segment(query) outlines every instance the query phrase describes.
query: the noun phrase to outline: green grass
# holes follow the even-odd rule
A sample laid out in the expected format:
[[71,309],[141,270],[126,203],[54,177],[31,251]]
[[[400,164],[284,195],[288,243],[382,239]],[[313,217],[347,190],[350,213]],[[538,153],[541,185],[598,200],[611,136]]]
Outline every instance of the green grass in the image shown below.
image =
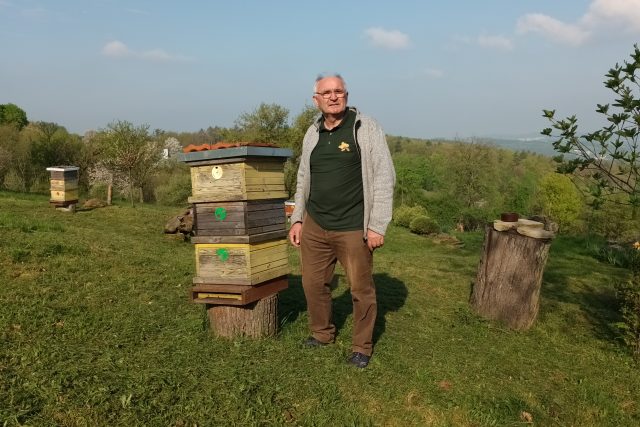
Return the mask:
[[156,426],[267,425],[516,426],[527,424],[520,418],[523,410],[531,414],[535,425],[582,426],[624,426],[640,424],[640,374],[629,353],[622,346],[611,324],[618,321],[612,285],[625,271],[597,262],[584,239],[560,237],[553,243],[545,274],[538,322],[527,332],[515,332],[476,317],[469,309],[468,298],[481,251],[482,234],[460,234],[464,247],[443,246],[399,228],[390,228],[384,249],[376,253],[375,270],[379,299],[375,354],[368,369],[358,370],[344,364],[350,350],[351,302],[342,274],[334,295],[335,319],[340,331],[335,345],[313,350],[301,348],[300,343],[307,335],[307,320],[296,252],[291,250],[290,288],[280,294],[280,332],[275,338],[225,340],[211,336],[204,308],[189,302],[188,293],[195,270],[193,246],[162,234],[163,224],[181,209],[120,205],[72,214],[54,210],[44,197],[0,192],[0,426]]

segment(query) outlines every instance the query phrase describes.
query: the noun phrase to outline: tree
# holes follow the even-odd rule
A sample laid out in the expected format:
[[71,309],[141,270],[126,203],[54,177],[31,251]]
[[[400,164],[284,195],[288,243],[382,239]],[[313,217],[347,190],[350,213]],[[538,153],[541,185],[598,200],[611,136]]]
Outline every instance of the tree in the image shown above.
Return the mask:
[[553,147],[560,154],[555,158],[558,163],[558,172],[571,175],[576,179],[584,179],[593,197],[593,205],[597,207],[607,200],[615,200],[617,195],[622,194],[626,196],[626,203],[631,205],[636,213],[640,203],[640,189],[638,181],[640,162],[640,72],[640,49],[636,43],[630,61],[624,61],[624,65],[616,64],[606,75],[605,86],[616,94],[614,104],[597,105],[596,112],[603,115],[610,124],[591,133],[578,134],[578,120],[575,115],[559,120],[555,119],[555,110],[543,110],[543,116],[551,122],[552,127],[543,130],[541,134],[557,138],[553,143]]
[[78,159],[82,156],[81,152],[83,148],[80,137],[76,135],[69,134],[65,128],[55,123],[47,122],[33,122],[32,125],[35,129],[32,151],[32,157],[35,164],[39,169],[45,170],[46,167],[60,165],[76,165]]
[[570,227],[576,223],[582,213],[583,203],[579,193],[568,176],[555,173],[549,173],[543,177],[538,187],[538,199],[541,206],[542,213],[557,222],[561,228]]
[[285,145],[293,151],[293,156],[285,162],[285,186],[291,198],[294,194],[296,189],[297,177],[297,173],[302,147],[302,141],[307,130],[318,116],[319,113],[315,106],[306,105],[303,109],[293,120],[293,124],[288,130],[288,137]]
[[22,130],[28,123],[26,112],[16,105],[11,103],[6,104],[0,104],[0,125],[5,124],[11,125],[15,126],[18,130]]
[[142,190],[147,180],[158,165],[161,155],[161,148],[157,142],[149,138],[149,125],[135,126],[127,121],[117,121],[109,124],[105,130],[101,130],[97,137],[99,148],[100,165],[104,166],[111,174],[125,180],[128,186],[131,203],[134,205],[134,187],[138,188],[142,195]]
[[263,103],[251,113],[244,113],[236,120],[234,129],[228,130],[224,135],[224,139],[231,141],[242,141],[268,143],[272,143],[278,145],[285,145],[288,140],[288,132],[289,128],[288,121],[289,110],[276,104],[267,104]]
[[6,175],[13,168],[13,159],[14,149],[17,145],[19,140],[19,131],[14,126],[6,125],[0,125],[0,188],[4,187],[4,180]]

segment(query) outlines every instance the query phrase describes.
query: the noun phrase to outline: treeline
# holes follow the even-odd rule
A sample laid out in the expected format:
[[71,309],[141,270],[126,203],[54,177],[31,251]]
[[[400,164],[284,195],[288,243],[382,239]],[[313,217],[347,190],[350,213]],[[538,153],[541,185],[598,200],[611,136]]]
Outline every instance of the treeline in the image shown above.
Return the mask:
[[[74,165],[80,167],[80,188],[82,197],[106,199],[108,186],[113,187],[114,197],[133,202],[155,202],[172,205],[184,205],[191,191],[188,167],[176,160],[176,155],[187,145],[211,144],[221,141],[245,141],[268,142],[293,149],[294,156],[285,166],[287,191],[293,196],[300,146],[304,133],[318,113],[309,105],[291,119],[288,109],[275,104],[262,104],[253,111],[241,115],[230,128],[216,126],[194,132],[175,132],[157,129],[152,131],[145,125],[135,125],[126,121],[117,121],[81,136],[69,132],[59,124],[39,121],[29,122],[25,113],[14,104],[4,104],[0,117],[0,187],[15,191],[47,193],[49,184],[46,167],[57,165]],[[568,177],[556,173],[553,159],[530,152],[515,152],[484,144],[426,140],[389,135],[388,142],[396,169],[397,181],[394,198],[396,207],[420,207],[419,212],[430,219],[429,230],[476,230],[499,216],[501,212],[517,212],[522,216],[543,215],[560,225],[561,231],[572,232],[594,231],[607,236],[623,234],[633,229],[630,215],[612,205],[592,209]]]

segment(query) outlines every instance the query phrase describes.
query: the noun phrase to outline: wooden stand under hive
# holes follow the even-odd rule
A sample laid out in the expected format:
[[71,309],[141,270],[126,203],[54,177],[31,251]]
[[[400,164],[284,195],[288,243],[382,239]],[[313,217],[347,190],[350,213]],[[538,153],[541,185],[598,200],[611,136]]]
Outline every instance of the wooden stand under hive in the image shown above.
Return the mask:
[[73,211],[78,201],[78,175],[79,167],[73,166],[52,166],[45,169],[50,172],[50,190],[51,196],[50,203],[57,208],[64,208]]
[[194,152],[183,154],[181,159],[191,167],[192,196],[188,199],[193,205],[194,221],[192,241],[195,245],[196,273],[191,291],[191,301],[206,305],[212,329],[216,335],[226,337],[244,336],[259,337],[274,335],[277,331],[277,314],[278,292],[288,287],[288,265],[286,217],[283,203],[288,196],[284,184],[284,161],[293,154],[287,149],[246,145],[235,147]]

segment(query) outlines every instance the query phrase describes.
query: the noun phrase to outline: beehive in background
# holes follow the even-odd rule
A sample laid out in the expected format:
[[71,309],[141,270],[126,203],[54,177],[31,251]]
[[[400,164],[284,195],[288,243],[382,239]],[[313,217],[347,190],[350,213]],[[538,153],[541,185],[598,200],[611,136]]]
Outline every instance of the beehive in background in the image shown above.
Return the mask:
[[196,274],[190,296],[193,302],[206,304],[212,328],[217,335],[231,337],[239,335],[258,336],[274,335],[277,329],[277,293],[287,287],[288,261],[284,202],[288,195],[284,183],[284,163],[292,154],[290,150],[272,147],[246,145],[185,153],[181,159],[190,166],[192,194],[188,201],[193,205],[194,221],[192,241],[195,245]]
[[75,205],[78,201],[78,193],[79,167],[73,166],[52,166],[45,169],[50,172],[50,203],[57,207],[67,207],[71,205]]

